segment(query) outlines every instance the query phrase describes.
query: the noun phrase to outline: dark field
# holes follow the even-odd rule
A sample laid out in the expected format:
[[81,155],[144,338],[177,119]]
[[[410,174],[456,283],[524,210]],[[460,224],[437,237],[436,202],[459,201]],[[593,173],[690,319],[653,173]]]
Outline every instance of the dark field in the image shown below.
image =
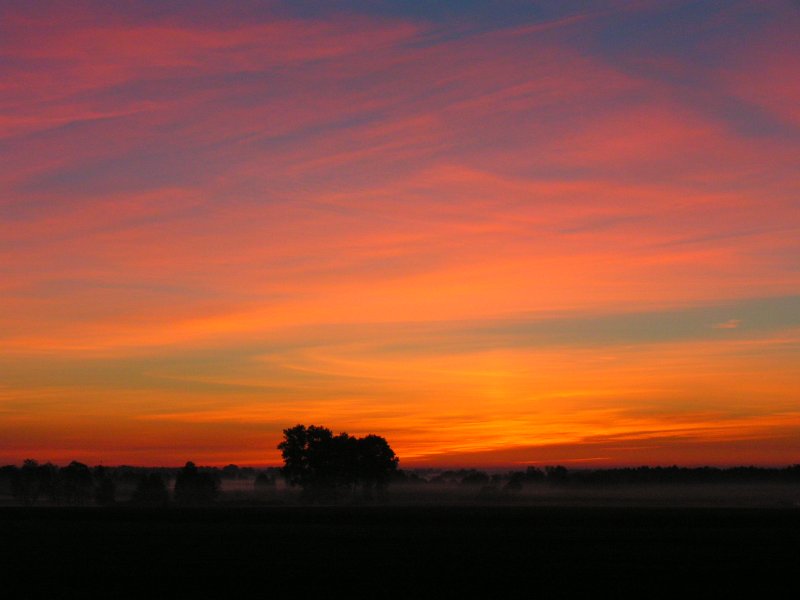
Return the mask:
[[746,589],[796,591],[800,561],[800,509],[752,509],[536,507],[301,507],[181,509],[87,508],[0,508],[3,586],[22,583],[24,592],[8,597],[27,598],[43,591],[56,598],[75,592],[98,592],[111,598],[133,593],[142,598],[209,596],[267,598],[276,594],[318,598],[337,591],[356,598],[398,595],[411,598],[429,596],[453,597],[467,591],[481,591],[489,597],[571,596],[580,591],[604,598],[634,592],[648,596],[676,590],[720,596],[723,592]]

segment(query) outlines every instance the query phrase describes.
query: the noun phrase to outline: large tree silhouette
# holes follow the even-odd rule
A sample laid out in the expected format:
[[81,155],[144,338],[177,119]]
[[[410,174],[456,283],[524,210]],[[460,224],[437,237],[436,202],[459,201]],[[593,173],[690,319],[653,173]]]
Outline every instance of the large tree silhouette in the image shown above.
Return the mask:
[[382,493],[390,477],[397,469],[398,459],[386,440],[382,437],[371,434],[357,440],[358,476],[364,488],[365,497],[371,498],[374,491]]
[[382,491],[391,474],[397,469],[398,459],[386,440],[376,434],[359,438],[343,433],[335,435],[326,427],[297,425],[284,430],[284,439],[278,446],[284,461],[283,474],[289,484],[300,486],[309,498],[315,500],[328,499],[335,500],[344,491],[354,492],[357,486],[362,486],[365,498],[371,498],[374,490]]

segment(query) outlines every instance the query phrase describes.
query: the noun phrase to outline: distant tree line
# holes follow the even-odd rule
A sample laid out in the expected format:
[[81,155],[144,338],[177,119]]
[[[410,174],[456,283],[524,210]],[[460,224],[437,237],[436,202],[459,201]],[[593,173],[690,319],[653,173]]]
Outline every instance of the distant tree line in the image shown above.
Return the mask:
[[[384,498],[386,485],[397,476],[398,458],[386,440],[374,434],[358,437],[343,433],[335,434],[325,427],[297,425],[284,431],[284,440],[278,445],[285,463],[281,469],[256,470],[231,464],[223,468],[200,467],[188,461],[182,469],[88,466],[75,460],[63,467],[28,459],[19,467],[12,465],[0,467],[0,496],[9,495],[18,503],[28,506],[44,503],[56,505],[88,505],[111,506],[122,501],[128,504],[154,507],[167,505],[194,506],[214,504],[219,500],[222,480],[252,480],[251,497],[275,500],[276,476],[280,475],[289,487],[300,487],[302,499],[308,501],[337,502],[342,500],[371,501]],[[120,500],[118,492],[121,486],[127,490],[124,500]]]
[[[286,489],[276,492],[276,480],[283,479],[288,487],[300,489],[299,500],[311,502],[366,502],[383,499],[388,485],[451,486],[477,490],[480,498],[504,497],[541,486],[582,488],[661,484],[670,485],[783,483],[800,484],[800,464],[783,468],[741,467],[643,467],[596,469],[568,469],[564,466],[528,467],[524,470],[488,472],[476,469],[436,470],[432,469],[400,470],[396,455],[384,438],[374,435],[357,437],[342,433],[335,435],[326,427],[297,425],[284,431],[284,439],[279,445],[284,462],[281,468],[256,469],[231,465],[222,468],[197,466],[189,461],[182,468],[90,467],[76,460],[63,467],[27,459],[21,466],[9,465],[0,467],[0,497],[10,497],[15,503],[30,506],[39,504],[89,506],[111,506],[120,503],[145,506],[196,506],[235,501],[284,503],[293,497]],[[242,481],[231,486],[242,491],[228,493],[224,499],[220,488],[223,481]]]
[[[97,466],[92,468],[76,460],[63,467],[28,459],[21,466],[9,465],[0,467],[0,496],[10,496],[16,503],[27,506],[40,504],[86,506],[110,506],[121,503],[146,506],[164,506],[172,504],[180,506],[207,505],[218,501],[222,480],[240,480],[255,481],[256,490],[273,487],[278,470],[274,468],[264,470],[230,465],[223,468],[199,467],[188,461],[182,469],[121,466],[113,467]],[[120,500],[120,487],[128,491],[125,498]]]
[[520,489],[527,485],[575,486],[597,486],[663,484],[712,484],[735,483],[800,483],[800,464],[781,468],[767,468],[750,466],[725,468],[711,467],[655,467],[645,466],[625,468],[590,469],[569,469],[561,465],[540,467],[529,466],[524,470],[491,473],[474,469],[463,469],[439,471],[423,470],[416,474],[399,473],[400,477],[412,482],[470,486],[484,486],[489,485],[502,486],[508,489]]

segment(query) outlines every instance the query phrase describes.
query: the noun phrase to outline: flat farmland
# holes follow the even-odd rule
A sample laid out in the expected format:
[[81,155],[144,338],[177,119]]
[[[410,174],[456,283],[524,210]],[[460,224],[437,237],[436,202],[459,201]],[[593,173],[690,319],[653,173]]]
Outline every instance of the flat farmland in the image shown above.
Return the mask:
[[677,590],[714,592],[758,587],[795,585],[800,554],[800,509],[704,509],[470,506],[390,507],[286,507],[177,509],[95,508],[3,508],[0,512],[3,581],[30,591],[41,591],[57,597],[76,593],[100,593],[115,597],[132,593],[140,597],[188,596],[268,597],[276,593],[325,594],[339,592],[358,597],[452,595],[474,591],[525,597],[540,591],[550,597],[589,591],[603,595]]

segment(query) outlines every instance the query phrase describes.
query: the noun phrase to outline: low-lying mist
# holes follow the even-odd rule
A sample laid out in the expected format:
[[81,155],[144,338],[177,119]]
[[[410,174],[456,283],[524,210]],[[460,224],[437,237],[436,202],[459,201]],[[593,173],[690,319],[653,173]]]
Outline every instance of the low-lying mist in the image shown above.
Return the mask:
[[182,468],[110,467],[91,467],[75,461],[64,467],[27,461],[21,466],[0,466],[0,506],[211,506],[382,505],[387,506],[480,505],[507,506],[716,507],[800,507],[800,465],[779,469],[744,467],[723,469],[711,468],[650,467],[586,470],[555,466],[542,468],[532,467],[520,471],[489,472],[472,469],[445,470],[425,469],[399,470],[383,485],[331,484],[308,487],[290,485],[280,468],[260,469],[230,465],[224,468],[195,466],[192,462]]

